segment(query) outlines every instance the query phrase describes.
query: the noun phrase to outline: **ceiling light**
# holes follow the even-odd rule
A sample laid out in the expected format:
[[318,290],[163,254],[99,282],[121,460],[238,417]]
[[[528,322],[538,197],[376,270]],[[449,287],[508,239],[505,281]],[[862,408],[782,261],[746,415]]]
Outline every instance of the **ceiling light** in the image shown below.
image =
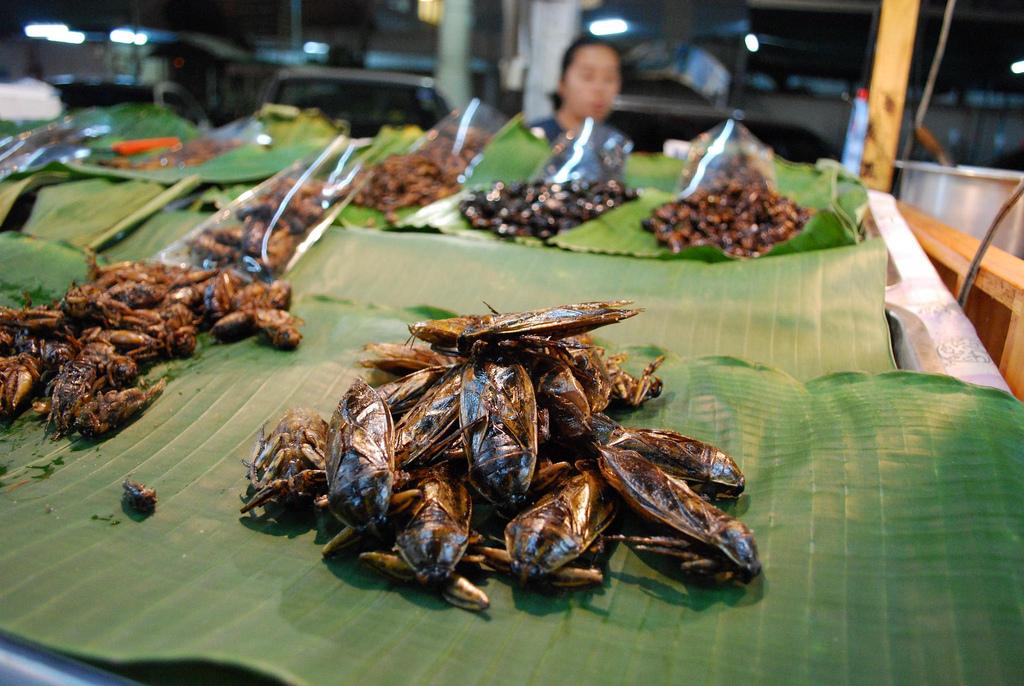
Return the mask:
[[123,44],[128,44],[143,45],[147,43],[149,38],[148,34],[140,31],[136,32],[127,28],[118,28],[111,31],[109,35],[110,41]]
[[1024,59],[1019,61],[1015,62],[1011,65],[1011,72],[1015,74],[1024,74]]
[[759,41],[756,35],[752,33],[747,33],[744,38],[744,43],[747,50],[752,53],[756,53],[759,49],[760,45]]
[[64,24],[29,24],[24,27],[24,33],[27,37],[34,38],[48,38],[52,35],[56,35],[69,32],[68,26]]
[[23,30],[26,36],[32,38],[40,38],[53,41],[77,44],[84,42],[85,38],[85,34],[77,31],[70,31],[66,24],[45,23],[33,24],[26,25]]
[[589,24],[589,29],[590,33],[596,36],[603,36],[621,34],[627,32],[629,28],[629,24],[624,20],[620,18],[613,18],[609,19],[603,19],[594,21]]
[[303,50],[306,54],[323,55],[329,54],[329,44],[319,42],[309,41],[304,43]]
[[83,32],[75,31],[69,31],[48,37],[48,40],[58,42],[77,44],[82,44],[85,40],[85,35]]

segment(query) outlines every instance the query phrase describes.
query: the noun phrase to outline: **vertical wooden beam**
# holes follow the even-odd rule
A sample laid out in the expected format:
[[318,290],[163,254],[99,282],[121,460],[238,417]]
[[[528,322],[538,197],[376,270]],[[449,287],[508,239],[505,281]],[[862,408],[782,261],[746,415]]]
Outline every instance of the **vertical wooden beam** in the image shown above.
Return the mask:
[[882,4],[869,92],[869,121],[861,169],[861,174],[866,184],[873,189],[886,191],[890,189],[899,140],[920,4],[920,0],[882,0]]

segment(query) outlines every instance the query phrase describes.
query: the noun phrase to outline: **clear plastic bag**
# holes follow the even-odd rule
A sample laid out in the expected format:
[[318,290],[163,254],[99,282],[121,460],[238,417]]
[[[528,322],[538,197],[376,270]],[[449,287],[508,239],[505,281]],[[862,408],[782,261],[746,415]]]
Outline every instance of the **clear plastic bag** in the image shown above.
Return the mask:
[[26,171],[54,162],[66,162],[83,159],[91,154],[91,150],[86,144],[87,140],[109,134],[112,128],[108,117],[98,109],[91,108],[21,133],[0,139],[0,180],[14,173]]
[[246,192],[204,221],[183,238],[160,252],[156,258],[163,263],[205,268],[232,266],[241,271],[269,280],[279,277],[291,268],[303,253],[320,238],[352,196],[353,181],[361,168],[357,153],[358,147],[348,136],[337,137],[314,158],[293,165]]
[[113,158],[103,162],[108,166],[122,169],[147,170],[173,168],[182,169],[199,165],[245,144],[271,145],[272,140],[261,121],[254,116],[240,119],[204,133],[199,137],[170,149],[165,149],[155,153]]
[[380,210],[391,224],[399,221],[398,211],[403,208],[424,206],[458,192],[480,159],[484,148],[506,122],[505,116],[475,98],[464,110],[455,110],[419,139],[407,153],[390,156],[367,170],[358,181],[354,204]]
[[741,123],[733,119],[729,119],[697,137],[691,142],[686,166],[680,178],[679,197],[684,198],[699,190],[720,188],[735,180],[743,185],[775,190],[774,155],[772,149],[760,141]]
[[455,109],[431,129],[414,145],[411,152],[435,156],[453,158],[446,163],[462,167],[459,173],[459,183],[463,183],[478,161],[484,149],[497,132],[505,126],[507,118],[501,113],[475,97],[463,110]]
[[546,182],[559,184],[575,181],[598,182],[619,181],[623,179],[626,162],[633,147],[633,141],[613,128],[596,122],[591,118],[586,118],[578,130],[566,132],[554,143],[552,156],[544,163],[538,175]]

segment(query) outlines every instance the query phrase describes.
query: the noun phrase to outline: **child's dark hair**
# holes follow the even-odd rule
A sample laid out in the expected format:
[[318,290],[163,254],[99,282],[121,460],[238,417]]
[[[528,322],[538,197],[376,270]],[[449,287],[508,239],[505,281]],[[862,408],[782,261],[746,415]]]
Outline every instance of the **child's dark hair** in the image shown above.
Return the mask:
[[621,60],[621,56],[618,49],[608,41],[585,34],[577,38],[569,45],[564,54],[562,59],[561,66],[560,78],[564,78],[568,69],[571,65],[578,51],[582,48],[592,46],[596,46],[608,48],[615,54],[617,59]]

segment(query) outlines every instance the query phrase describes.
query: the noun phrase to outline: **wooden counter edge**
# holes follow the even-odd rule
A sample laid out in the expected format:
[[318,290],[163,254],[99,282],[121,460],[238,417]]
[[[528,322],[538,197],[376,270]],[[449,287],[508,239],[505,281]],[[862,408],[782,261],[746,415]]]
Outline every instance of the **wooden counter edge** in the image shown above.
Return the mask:
[[[982,342],[993,358],[1017,398],[1024,400],[1024,260],[995,247],[990,247],[983,261],[965,312],[974,325]],[[956,276],[955,288],[958,292],[980,240],[948,226],[910,205],[899,201],[898,208],[917,240],[936,266],[944,267]]]

